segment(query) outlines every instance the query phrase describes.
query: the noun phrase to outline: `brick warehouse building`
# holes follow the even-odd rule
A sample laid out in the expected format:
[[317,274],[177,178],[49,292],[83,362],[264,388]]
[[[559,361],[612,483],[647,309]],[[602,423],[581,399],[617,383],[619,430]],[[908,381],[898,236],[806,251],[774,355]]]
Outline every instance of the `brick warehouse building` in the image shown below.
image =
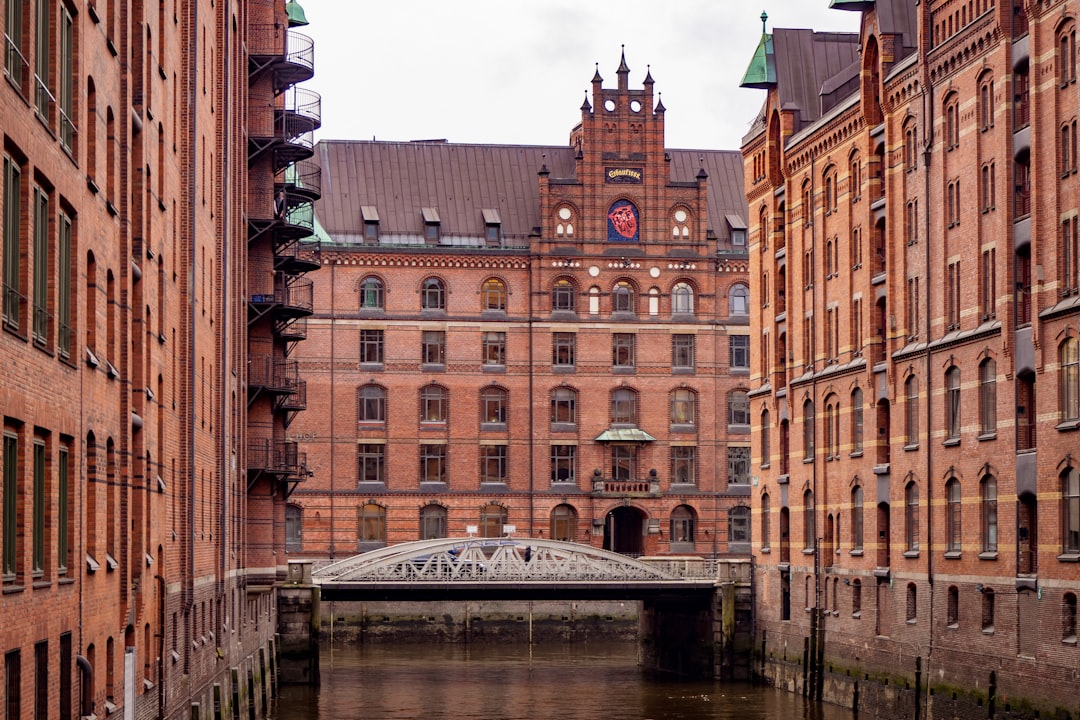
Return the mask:
[[289,431],[305,450],[313,477],[291,496],[288,547],[306,557],[341,557],[392,543],[433,537],[500,536],[508,523],[516,536],[575,540],[631,554],[704,554],[749,552],[748,298],[745,212],[738,152],[664,150],[664,111],[647,72],[641,89],[629,89],[629,70],[623,57],[614,88],[605,88],[598,70],[568,145],[560,147],[466,145],[437,142],[320,142],[317,149],[328,189],[317,204],[317,219],[325,232],[307,341],[296,353],[314,412],[304,413]]
[[1078,225],[1076,26],[1080,3],[1012,0],[832,0],[831,7],[863,13],[859,34],[776,29],[764,34],[742,86],[768,90],[764,106],[743,145],[750,227],[751,335],[759,339],[749,382],[754,445],[755,578],[761,668],[771,679],[841,703],[911,716],[972,717],[1010,710],[1077,718],[1077,596],[1080,592],[1080,419]]
[[1,359],[2,483],[1,701],[7,718],[105,716],[198,718],[211,708],[264,710],[276,628],[272,584],[285,575],[284,506],[288,492],[303,475],[302,459],[284,437],[302,386],[284,351],[296,338],[288,328],[310,308],[310,286],[300,275],[318,264],[297,258],[319,188],[310,132],[318,125],[318,98],[292,85],[313,75],[312,42],[289,27],[306,22],[298,5],[268,0],[137,3],[7,0],[4,4],[4,82],[0,82],[0,131],[3,135]]

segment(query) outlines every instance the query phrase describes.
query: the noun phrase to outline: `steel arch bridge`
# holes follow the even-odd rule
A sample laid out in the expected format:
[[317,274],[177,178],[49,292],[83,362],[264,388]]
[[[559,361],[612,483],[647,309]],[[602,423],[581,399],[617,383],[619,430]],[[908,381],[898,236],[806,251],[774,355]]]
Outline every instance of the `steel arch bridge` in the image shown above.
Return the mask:
[[641,599],[713,592],[716,586],[715,567],[698,558],[669,562],[661,566],[583,544],[534,538],[518,539],[445,538],[404,543],[357,555],[314,570],[311,581],[319,587],[324,600],[477,598],[490,599]]

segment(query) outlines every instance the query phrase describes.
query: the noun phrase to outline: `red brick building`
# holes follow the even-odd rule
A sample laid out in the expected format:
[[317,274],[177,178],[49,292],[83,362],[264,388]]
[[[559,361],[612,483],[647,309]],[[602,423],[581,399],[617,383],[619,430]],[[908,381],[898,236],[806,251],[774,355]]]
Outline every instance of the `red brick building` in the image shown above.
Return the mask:
[[[4,81],[0,83],[0,131],[3,141],[0,357],[5,368],[0,387],[2,486],[1,700],[8,717],[71,718],[77,716],[199,717],[200,708],[263,705],[275,629],[272,583],[284,576],[284,500],[302,473],[298,455],[283,452],[267,461],[266,443],[281,440],[300,384],[286,362],[289,320],[306,311],[288,302],[304,287],[298,274],[317,265],[294,259],[318,187],[293,163],[311,155],[318,105],[291,85],[313,74],[312,43],[289,27],[304,20],[297,5],[266,0],[139,3],[8,0],[4,5]],[[286,369],[267,379],[264,368]]]
[[862,12],[861,31],[855,34],[776,29],[764,35],[742,85],[767,90],[765,104],[743,147],[750,220],[751,335],[759,340],[751,374],[757,611],[765,674],[843,703],[882,703],[911,717],[917,704],[932,717],[1020,708],[1077,715],[1077,602],[1080,591],[1080,414],[1077,339],[1079,325],[1077,123],[1076,2],[833,0],[832,8]]
[[745,214],[739,153],[664,149],[665,111],[646,72],[641,89],[631,89],[625,59],[617,69],[617,87],[605,88],[598,70],[568,145],[556,147],[466,145],[441,142],[320,142],[317,149],[328,189],[317,204],[317,219],[325,231],[307,342],[294,354],[306,379],[309,408],[290,428],[314,475],[291,496],[289,551],[308,557],[342,556],[396,542],[443,536],[500,536],[509,524],[516,536],[570,539],[633,554],[747,552],[749,548],[749,421],[744,400],[749,373],[749,325]]

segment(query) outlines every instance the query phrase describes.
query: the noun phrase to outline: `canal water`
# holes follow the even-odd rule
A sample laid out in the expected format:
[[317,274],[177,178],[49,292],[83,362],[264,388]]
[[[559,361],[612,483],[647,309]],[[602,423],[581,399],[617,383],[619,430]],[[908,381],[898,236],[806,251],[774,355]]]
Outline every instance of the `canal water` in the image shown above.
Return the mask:
[[806,702],[801,697],[769,688],[748,685],[667,680],[645,677],[636,665],[636,644],[621,641],[583,644],[507,645],[425,644],[380,644],[322,649],[320,688],[289,686],[281,688],[272,720],[533,720],[587,718],[624,719],[852,720],[852,713],[832,706]]

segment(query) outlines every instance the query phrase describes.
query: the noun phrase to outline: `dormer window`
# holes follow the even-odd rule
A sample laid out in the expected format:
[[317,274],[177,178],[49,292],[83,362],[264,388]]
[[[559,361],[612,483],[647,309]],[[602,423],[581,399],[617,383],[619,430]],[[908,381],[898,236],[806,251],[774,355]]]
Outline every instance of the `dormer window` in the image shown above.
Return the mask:
[[731,242],[734,247],[745,247],[747,243],[747,226],[746,221],[739,216],[730,214],[725,216],[730,229]]
[[424,225],[424,239],[427,244],[437,244],[441,236],[441,220],[437,208],[431,207],[421,208]]
[[361,212],[364,228],[364,243],[377,243],[379,238],[379,216],[375,206],[361,206]]
[[497,209],[483,209],[482,211],[485,227],[485,241],[488,246],[500,246],[502,238],[501,219]]

